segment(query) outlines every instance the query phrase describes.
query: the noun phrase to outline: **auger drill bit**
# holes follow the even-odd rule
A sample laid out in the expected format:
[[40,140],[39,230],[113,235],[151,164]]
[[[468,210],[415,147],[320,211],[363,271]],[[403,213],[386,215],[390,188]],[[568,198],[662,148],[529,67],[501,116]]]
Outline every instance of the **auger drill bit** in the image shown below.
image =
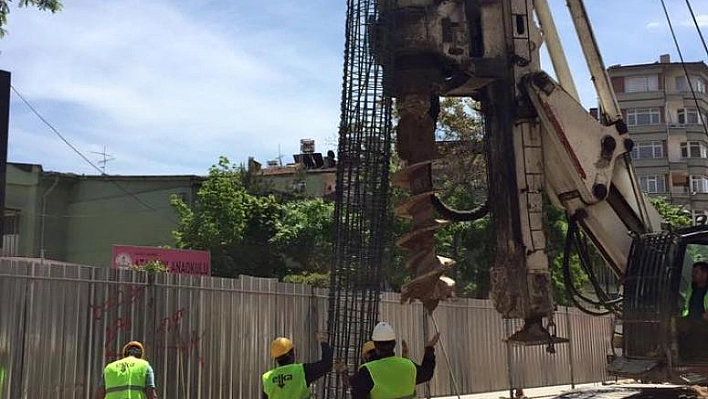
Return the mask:
[[407,250],[412,254],[405,266],[414,278],[402,287],[401,303],[418,299],[429,312],[433,311],[440,301],[452,297],[455,281],[442,275],[454,266],[454,260],[435,254],[435,232],[450,222],[435,218],[435,208],[433,202],[434,190],[432,180],[432,161],[437,155],[435,144],[435,121],[430,113],[431,102],[429,93],[407,95],[399,97],[396,104],[400,119],[397,129],[397,152],[405,166],[393,175],[393,184],[410,192],[411,196],[399,204],[395,209],[396,216],[409,219],[411,223],[411,231],[396,241],[396,245]]

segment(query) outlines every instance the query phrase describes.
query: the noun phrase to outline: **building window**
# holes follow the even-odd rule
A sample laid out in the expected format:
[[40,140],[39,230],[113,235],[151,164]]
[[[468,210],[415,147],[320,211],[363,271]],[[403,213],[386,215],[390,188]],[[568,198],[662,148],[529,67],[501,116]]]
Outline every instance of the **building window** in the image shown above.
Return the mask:
[[[696,76],[691,76],[691,82],[693,90],[697,92],[704,93],[706,92],[706,85],[705,81],[701,78]],[[691,89],[688,84],[685,76],[681,76],[676,78],[676,87],[678,91],[690,91]]]
[[12,214],[5,214],[3,218],[3,235],[10,235],[19,234],[19,214],[14,213]]
[[687,142],[681,143],[681,154],[682,158],[708,158],[708,149],[705,143],[697,141],[691,141]]
[[699,114],[696,108],[686,108],[684,109],[680,109],[677,111],[678,121],[679,124],[697,124],[701,123],[700,121]]
[[695,176],[693,175],[689,177],[690,185],[690,191],[697,193],[704,193],[708,192],[708,177],[704,176]]
[[639,76],[627,77],[625,80],[625,91],[628,93],[639,92],[658,91],[658,75],[646,75],[644,76]]
[[663,176],[652,175],[654,176],[643,176],[639,178],[640,185],[643,191],[647,193],[662,193],[666,192],[666,185],[665,180]]
[[632,126],[658,124],[660,123],[660,108],[635,108],[633,109],[627,109],[627,125]]
[[632,155],[633,159],[664,158],[664,152],[663,143],[660,141],[644,141],[642,142],[637,142],[632,150]]

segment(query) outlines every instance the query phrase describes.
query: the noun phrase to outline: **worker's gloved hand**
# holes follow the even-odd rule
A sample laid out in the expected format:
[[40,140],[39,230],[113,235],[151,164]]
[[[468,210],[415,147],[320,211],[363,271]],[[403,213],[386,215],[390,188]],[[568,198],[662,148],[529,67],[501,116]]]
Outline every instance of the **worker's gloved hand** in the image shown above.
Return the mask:
[[440,337],[440,333],[438,331],[432,338],[425,346],[426,347],[434,347],[437,343]]
[[339,373],[345,372],[347,368],[346,364],[340,359],[336,359],[334,363],[334,367],[333,367],[336,372]]
[[317,337],[320,343],[328,343],[328,337],[326,332],[320,331],[317,333]]
[[402,349],[401,356],[404,358],[409,358],[409,350],[408,345],[406,340],[402,340],[401,345]]

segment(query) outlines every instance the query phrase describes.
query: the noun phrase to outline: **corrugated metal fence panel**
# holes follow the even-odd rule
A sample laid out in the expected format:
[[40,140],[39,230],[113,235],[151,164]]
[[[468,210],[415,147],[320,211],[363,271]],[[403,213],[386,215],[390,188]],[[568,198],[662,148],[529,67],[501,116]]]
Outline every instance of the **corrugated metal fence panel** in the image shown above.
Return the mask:
[[[135,339],[145,342],[148,357],[154,368],[160,397],[209,399],[225,398],[254,398],[260,396],[260,375],[274,365],[269,354],[269,343],[275,336],[289,336],[295,343],[298,358],[303,361],[316,361],[321,354],[315,333],[326,326],[327,292],[305,286],[247,277],[228,279],[161,274],[154,276],[128,271],[58,264],[2,260],[0,265],[0,366],[8,370],[0,399],[19,398],[93,398],[106,363],[118,357],[123,343]],[[544,347],[508,348],[502,340],[520,326],[517,321],[502,321],[488,300],[459,299],[440,305],[433,315],[443,335],[437,349],[437,366],[435,376],[429,386],[433,396],[455,394],[453,376],[461,393],[503,390],[510,386],[525,387],[571,383],[571,369],[576,383],[605,380],[605,357],[610,341],[610,319],[587,316],[574,309],[562,309],[556,316],[559,336],[571,336],[571,344],[556,345],[556,355],[548,355]],[[379,319],[389,321],[409,345],[410,357],[417,362],[422,361],[424,343],[436,332],[433,323],[427,319],[421,304],[399,304],[399,294],[383,293]],[[450,368],[442,350],[443,344],[449,358]],[[421,386],[418,393],[423,396],[425,387]],[[322,393],[316,383],[313,390]]]

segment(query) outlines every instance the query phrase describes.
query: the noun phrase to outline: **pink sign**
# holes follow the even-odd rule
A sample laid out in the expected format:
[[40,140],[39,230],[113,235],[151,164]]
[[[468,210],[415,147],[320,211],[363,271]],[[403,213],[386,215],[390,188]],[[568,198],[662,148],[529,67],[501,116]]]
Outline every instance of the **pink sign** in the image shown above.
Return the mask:
[[134,265],[140,265],[152,260],[159,260],[168,267],[170,273],[176,273],[198,275],[210,275],[210,253],[207,251],[185,250],[177,249],[167,249],[152,247],[113,245],[112,256],[112,268],[127,267]]

